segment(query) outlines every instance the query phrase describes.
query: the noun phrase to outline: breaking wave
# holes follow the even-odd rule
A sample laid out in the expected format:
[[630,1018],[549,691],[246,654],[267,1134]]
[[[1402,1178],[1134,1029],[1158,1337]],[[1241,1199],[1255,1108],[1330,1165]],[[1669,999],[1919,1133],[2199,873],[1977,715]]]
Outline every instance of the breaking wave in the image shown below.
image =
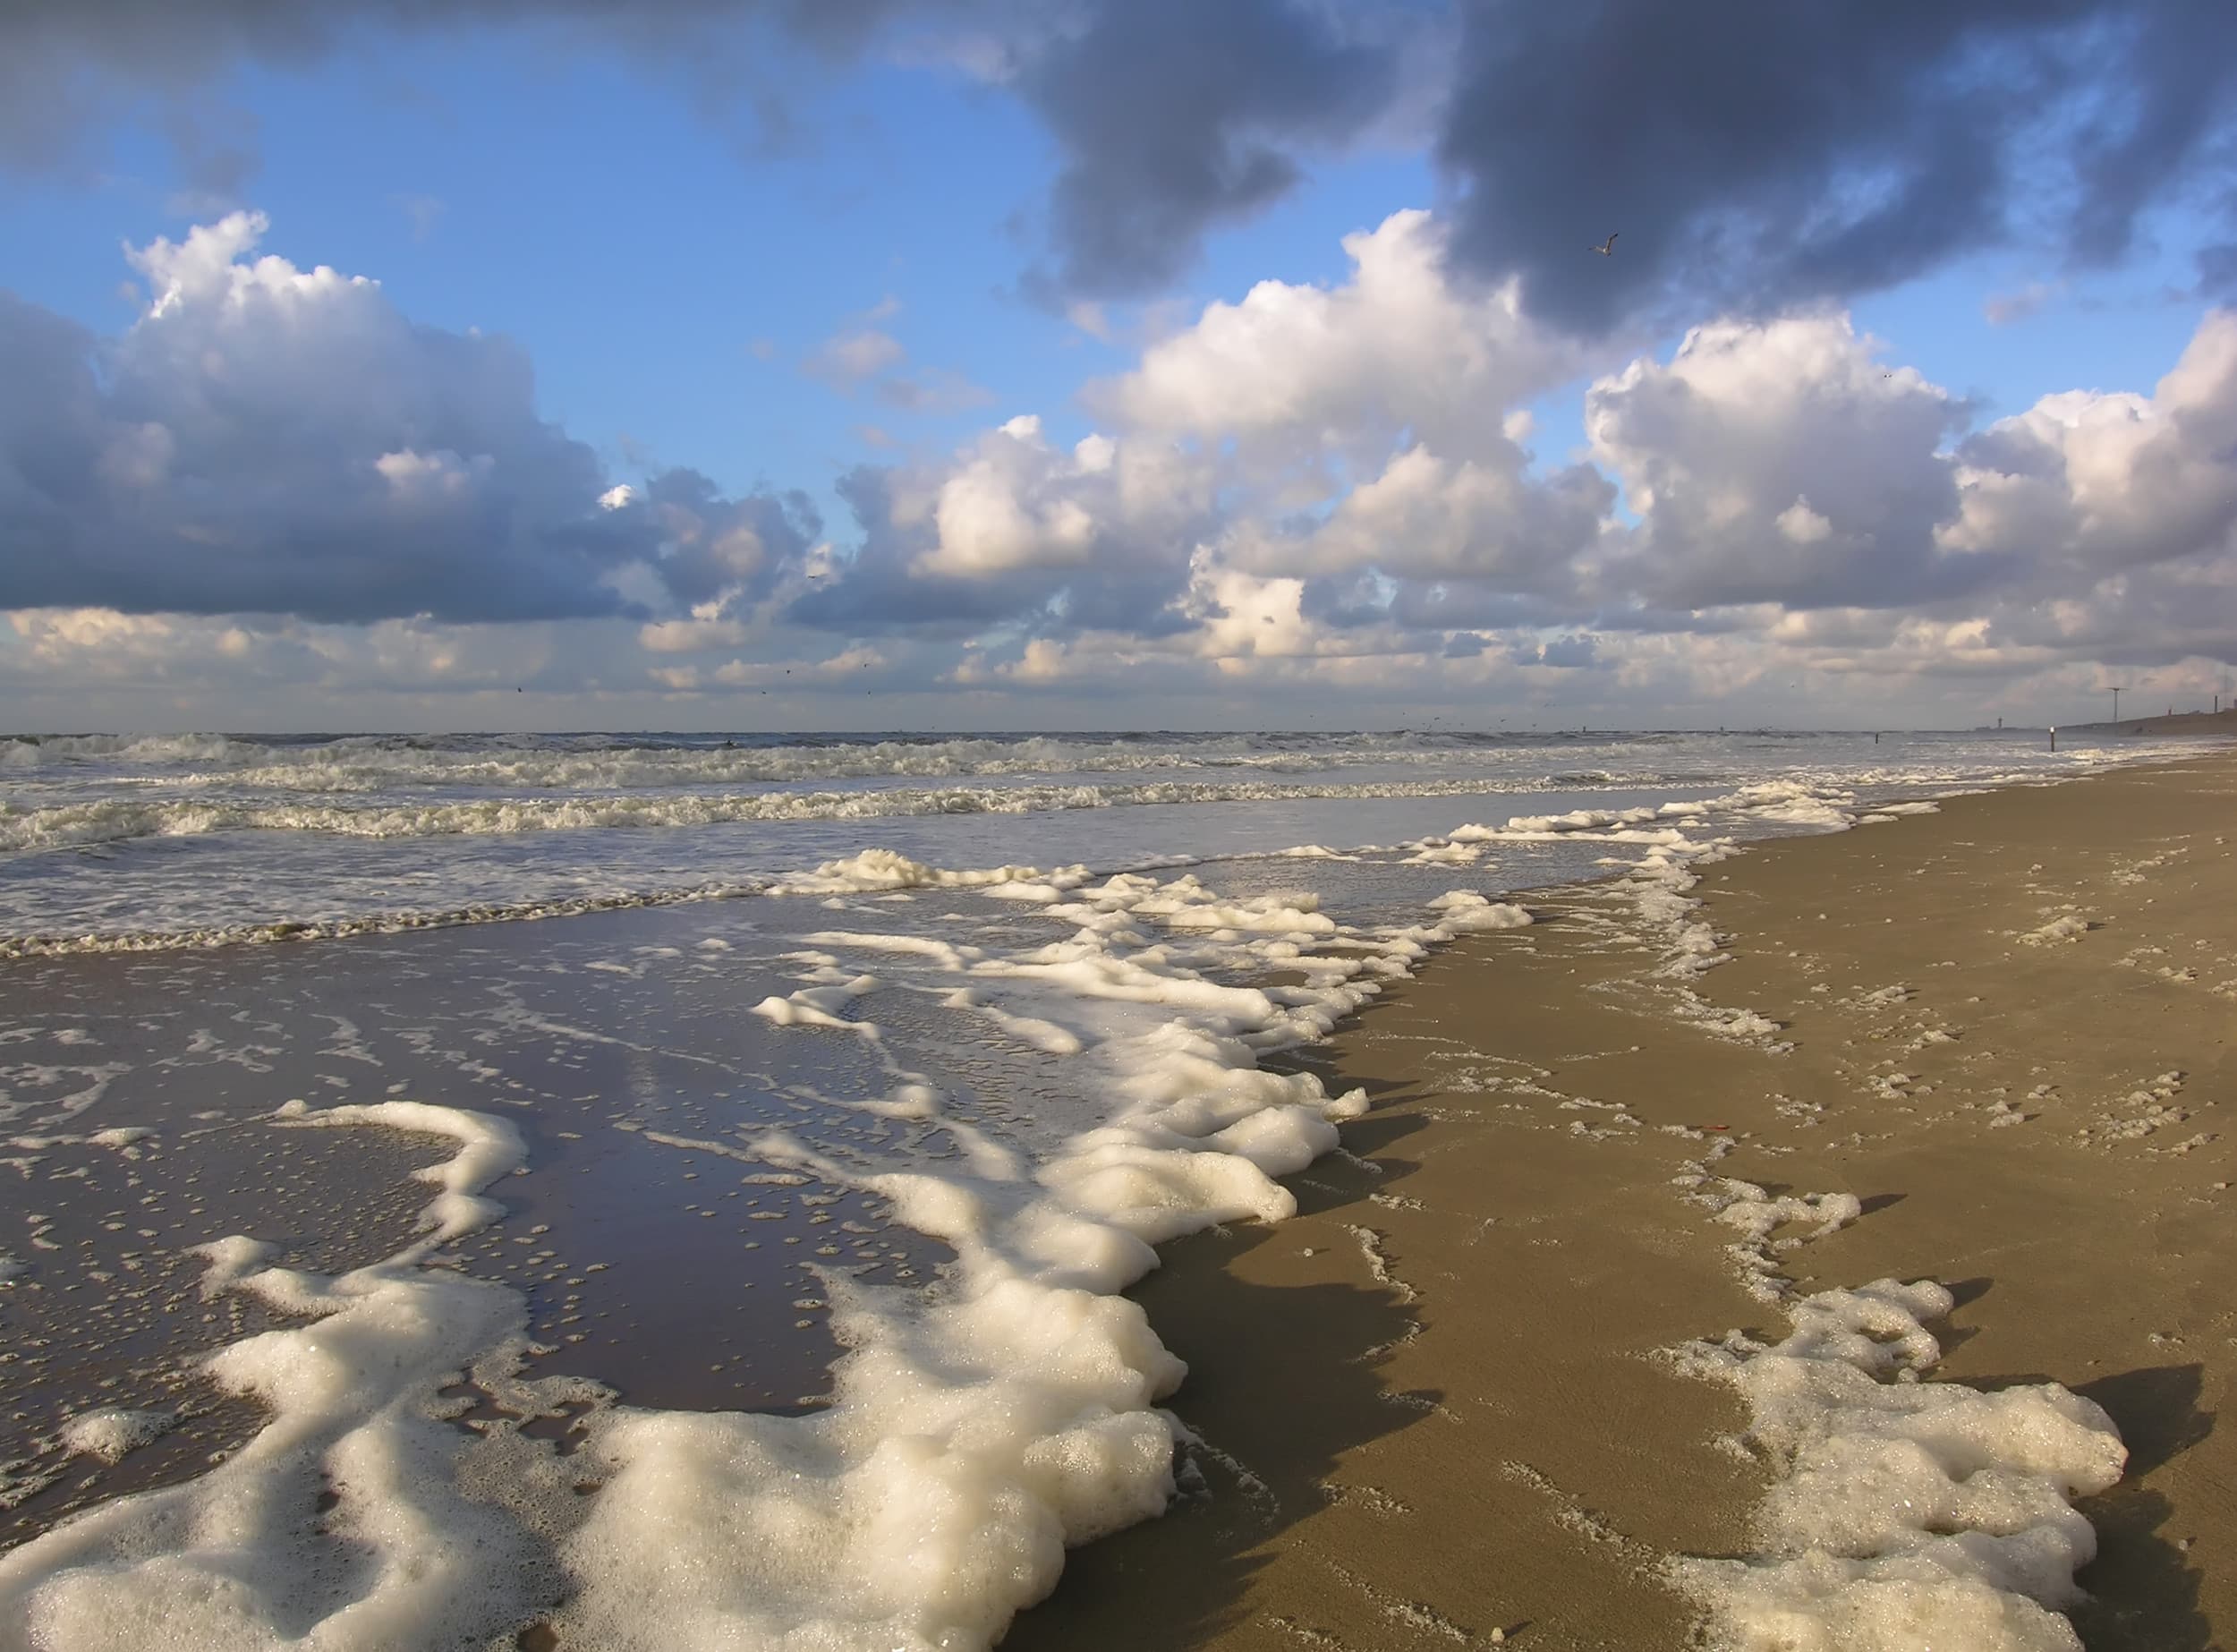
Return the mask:
[[1540,791],[1551,783],[1505,777],[1455,777],[1419,780],[1303,783],[1252,780],[1016,785],[1002,787],[931,787],[849,791],[631,794],[348,805],[265,800],[158,800],[128,796],[25,809],[0,804],[0,853],[237,831],[302,831],[372,839],[506,835],[549,830],[698,827],[727,823],[865,820],[944,814],[1025,814],[1063,810],[1235,802],[1425,797]]

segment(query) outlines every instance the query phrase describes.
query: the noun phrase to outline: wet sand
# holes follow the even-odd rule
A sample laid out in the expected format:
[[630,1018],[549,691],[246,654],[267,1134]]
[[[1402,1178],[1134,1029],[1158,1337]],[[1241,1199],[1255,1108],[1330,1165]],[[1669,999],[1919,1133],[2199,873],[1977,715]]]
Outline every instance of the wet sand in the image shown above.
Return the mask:
[[[498,1187],[505,1219],[445,1248],[436,1260],[522,1290],[533,1347],[525,1375],[588,1377],[643,1405],[795,1412],[821,1405],[837,1353],[819,1269],[875,1281],[930,1279],[948,1252],[891,1224],[881,1203],[855,1190],[681,1145],[767,1121],[841,1139],[891,1127],[817,1107],[770,1077],[768,1024],[736,1012],[769,986],[734,914],[710,905],[595,915],[561,925],[521,924],[272,946],[0,962],[0,1249],[21,1272],[0,1290],[0,1553],[94,1503],[196,1477],[263,1426],[260,1409],[219,1391],[200,1368],[210,1351],[291,1318],[240,1292],[206,1301],[199,1246],[235,1232],[272,1243],[279,1263],[328,1273],[376,1262],[410,1240],[429,1189],[414,1174],[455,1151],[447,1139],[387,1129],[290,1129],[272,1121],[281,1103],[435,1099],[507,1119],[529,1144],[528,1170]],[[113,1462],[68,1452],[64,1420],[109,1405],[162,1413],[173,1421],[162,1436]],[[455,1389],[465,1429],[505,1414],[469,1383]],[[643,980],[612,969],[657,942],[668,973]],[[665,958],[727,926],[741,949]]]
[[[1744,1420],[1730,1391],[1680,1375],[1656,1351],[1732,1327],[1779,1333],[1782,1317],[1744,1290],[1720,1228],[1671,1184],[1715,1139],[1738,1143],[1716,1171],[1781,1191],[1856,1193],[1867,1213],[1782,1259],[1807,1289],[1932,1276],[1956,1292],[1938,1375],[1986,1386],[2055,1379],[2105,1406],[2130,1447],[2128,1477],[2083,1505],[2102,1542],[2073,1620],[2090,1652],[2204,1652],[2237,1633],[2237,1436],[2216,1426],[2237,1365],[2237,1145],[2223,1113],[2237,1069],[2237,761],[2219,757],[1945,802],[1939,812],[1769,845],[1705,870],[1695,890],[1727,960],[1681,985],[1657,973],[1668,955],[1620,885],[1585,886],[1532,897],[1535,928],[1459,944],[1319,1052],[1334,1082],[1368,1085],[1376,1111],[1346,1128],[1347,1150],[1294,1179],[1302,1213],[1280,1228],[1221,1230],[1175,1245],[1137,1293],[1192,1375],[1170,1405],[1201,1437],[1183,1472],[1193,1491],[1164,1517],[1076,1553],[1054,1597],[1017,1620],[1005,1648],[1450,1648],[1493,1641],[1550,1648],[1682,1647],[1697,1632],[1697,1611],[1663,1580],[1666,1555],[1743,1554],[1765,1471],[1719,1443]],[[1753,1011],[1780,1026],[1750,1042],[1708,1030],[1714,1010]]]

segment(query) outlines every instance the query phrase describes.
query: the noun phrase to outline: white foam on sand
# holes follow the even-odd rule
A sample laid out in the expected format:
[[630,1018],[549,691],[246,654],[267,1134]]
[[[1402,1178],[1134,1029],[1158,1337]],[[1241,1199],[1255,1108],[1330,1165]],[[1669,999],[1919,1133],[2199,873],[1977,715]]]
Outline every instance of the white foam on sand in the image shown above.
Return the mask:
[[[853,932],[811,936],[812,945],[875,950],[983,1012],[1020,993],[1042,1035],[1064,1012],[1101,1119],[1034,1158],[967,1152],[961,1166],[897,1160],[880,1168],[774,1133],[715,1149],[796,1168],[882,1197],[900,1221],[955,1251],[939,1290],[926,1294],[827,1279],[835,1332],[851,1350],[836,1370],[830,1409],[801,1418],[616,1409],[592,1424],[585,1449],[605,1484],[564,1550],[574,1593],[554,1619],[566,1640],[603,1648],[982,1648],[1056,1581],[1065,1548],[1161,1511],[1172,1495],[1176,1422],[1157,1406],[1185,1374],[1123,1289],[1156,1264],[1155,1243],[1221,1221],[1286,1218],[1294,1196],[1276,1180],[1337,1145],[1335,1121],[1365,1111],[1364,1093],[1330,1097],[1315,1076],[1263,1071],[1261,1052],[1316,1036],[1435,943],[1468,930],[1517,927],[1528,914],[1467,890],[1441,898],[1437,923],[1344,938],[1355,950],[1306,970],[1314,985],[1277,992],[1208,979],[1213,968],[1314,962],[1298,945],[1336,928],[1295,896],[1225,901],[1195,880],[1118,876],[1048,909],[1073,935],[1011,955]],[[937,1094],[912,1084],[916,1117],[940,1116]]]
[[829,965],[819,965],[811,972],[813,984],[785,995],[768,995],[748,1012],[780,1026],[817,1026],[846,1029],[874,1040],[879,1035],[875,1024],[847,1019],[842,1012],[857,999],[878,986],[877,977],[865,974],[851,975]]
[[[1364,1093],[1330,1097],[1315,1077],[1262,1070],[1262,1051],[1316,1036],[1433,943],[1472,928],[1515,927],[1527,914],[1467,890],[1442,897],[1436,923],[1349,941],[1357,950],[1306,971],[1316,984],[1279,993],[1208,979],[1213,968],[1314,962],[1298,946],[1336,927],[1296,896],[1225,901],[1195,880],[1120,876],[1048,909],[1073,934],[1013,955],[852,932],[816,935],[813,945],[880,951],[925,985],[1031,1024],[1038,1048],[1057,1030],[1078,1045],[1086,1091],[1105,1099],[1100,1120],[1034,1159],[966,1154],[967,1166],[842,1162],[793,1138],[764,1134],[736,1150],[882,1196],[899,1220],[956,1252],[940,1289],[930,1296],[828,1280],[836,1332],[852,1350],[834,1373],[834,1404],[809,1418],[617,1410],[589,1431],[606,1485],[565,1552],[576,1592],[555,1619],[568,1640],[617,1648],[700,1647],[965,1648],[985,1645],[1056,1580],[1065,1548],[1162,1511],[1172,1494],[1177,1424],[1156,1405],[1185,1374],[1122,1289],[1156,1264],[1155,1243],[1220,1221],[1285,1218],[1295,1200],[1277,1180],[1337,1145],[1335,1121],[1365,1111]],[[940,1106],[928,1086],[914,1086],[921,1117]]]
[[1442,914],[1438,926],[1455,934],[1479,932],[1527,926],[1533,921],[1528,910],[1514,903],[1493,900],[1473,891],[1457,890],[1447,892],[1430,902],[1432,909]]
[[2072,1502],[2117,1483],[2127,1456],[2114,1425],[2099,1406],[2052,1382],[1986,1392],[1928,1377],[1942,1352],[1927,1324],[1950,1314],[1955,1299],[1937,1282],[1883,1279],[1858,1288],[1804,1294],[1781,1267],[1787,1254],[1859,1218],[1862,1204],[1850,1193],[1778,1194],[1712,1171],[1737,1145],[1726,1137],[1686,1168],[1677,1184],[1740,1237],[1727,1248],[1751,1294],[1784,1312],[1789,1333],[1767,1342],[1737,1330],[1671,1350],[1680,1370],[1734,1385],[1749,1409],[1748,1426],[1734,1443],[1768,1469],[1772,1480],[1752,1521],[1753,1553],[1739,1559],[1684,1557],[1670,1563],[1671,1577],[1707,1609],[1706,1644],[1716,1652],[1911,1652],[1938,1647],[1973,1652],[2082,1652],[2061,1609],[2081,1598],[2073,1574],[2096,1554],[2095,1532]]
[[170,1413],[158,1410],[104,1408],[71,1417],[60,1432],[64,1445],[74,1454],[93,1456],[106,1463],[116,1463],[131,1452],[166,1433],[174,1420]]
[[[394,1648],[486,1644],[519,1624],[551,1584],[523,1529],[504,1510],[461,1495],[454,1469],[466,1438],[439,1420],[436,1392],[481,1354],[522,1333],[523,1299],[509,1289],[420,1265],[430,1249],[498,1213],[477,1189],[522,1162],[518,1135],[503,1120],[430,1104],[395,1102],[312,1112],[291,1105],[285,1121],[299,1125],[379,1125],[448,1136],[462,1145],[451,1160],[421,1173],[439,1189],[422,1217],[427,1237],[382,1262],[335,1277],[263,1266],[256,1241],[235,1236],[209,1248],[220,1289],[250,1291],[308,1323],[250,1337],[218,1350],[205,1369],[222,1390],[259,1402],[270,1419],[245,1446],[193,1481],[103,1503],[0,1556],[0,1647],[74,1652],[135,1652],[152,1646],[235,1652],[285,1648]],[[86,1420],[106,1443],[131,1427]]]
[[1062,890],[1076,887],[1090,876],[1085,867],[1076,866],[1045,873],[1035,868],[1010,865],[989,869],[948,870],[929,865],[890,849],[872,848],[846,858],[824,863],[813,872],[784,879],[771,886],[769,892],[780,897],[921,889],[972,889],[992,898],[1035,901],[1054,901]]
[[[1705,1160],[1691,1164],[1676,1180],[1688,1200],[1713,1211],[1720,1223],[1737,1231],[1738,1236],[1726,1248],[1750,1294],[1767,1303],[1786,1300],[1794,1288],[1782,1271],[1785,1255],[1809,1240],[1828,1236],[1861,1216],[1862,1204],[1854,1195],[1822,1193],[1774,1196],[1753,1183],[1708,1173]],[[1807,1230],[1782,1235],[1779,1230],[1791,1226]]]
[[2081,1642],[2059,1610],[2080,1598],[2072,1575],[2096,1554],[2096,1534],[2071,1500],[2105,1490],[2121,1477],[2126,1452],[2103,1409],[2054,1383],[1980,1392],[1959,1384],[1922,1380],[1941,1356],[1926,1324],[1950,1313],[1953,1299],[1940,1284],[1882,1280],[1853,1290],[1827,1290],[1790,1301],[1788,1335],[1766,1344],[1731,1332],[1722,1341],[1689,1344],[1679,1356],[1692,1370],[1732,1383],[1750,1409],[1747,1440],[1775,1477],[1756,1517],[1757,1552],[1745,1559],[1677,1562],[1676,1578],[1709,1606],[1711,1644],[1727,1652],[1916,1652],[1922,1648],[1963,1648],[1963,1652],[2080,1652]]
[[[1748,1405],[1750,1423],[1740,1443],[1768,1467],[1773,1481],[1754,1519],[1756,1552],[1739,1559],[1683,1558],[1671,1563],[1672,1578],[1707,1608],[1706,1639],[1715,1652],[2082,1652],[2080,1639],[2060,1610],[2081,1598],[2073,1574],[2096,1554],[2096,1534],[2072,1502],[2118,1482],[2127,1454],[2111,1418],[2096,1403],[2051,1382],[1988,1392],[1927,1378],[1942,1352],[1927,1325],[1952,1310],[1952,1295],[1937,1282],[1881,1280],[1859,1288],[1802,1294],[1783,1269],[1789,1252],[1858,1219],[1862,1203],[1850,1193],[1780,1193],[1713,1171],[1737,1145],[1722,1138],[1675,1180],[1736,1236],[1726,1248],[1750,1294],[1786,1313],[1790,1333],[1767,1343],[1737,1331],[1674,1350],[1681,1368],[1732,1384]],[[1714,1008],[1686,983],[1725,959],[1722,938],[1698,916],[1694,867],[1736,850],[1729,840],[1658,845],[1611,886],[1611,898],[1629,907],[1629,935],[1660,955],[1640,986],[1661,984],[1675,1013],[1712,1031],[1777,1049],[1777,1025],[1755,1014]],[[1836,828],[1853,823],[1842,800],[1800,784],[1747,788],[1734,797],[1800,824]],[[2053,925],[2020,939],[2037,943],[2079,937]]]
[[[853,1104],[939,1126],[963,1151],[939,1160],[850,1146],[843,1157],[782,1135],[673,1143],[860,1188],[956,1256],[930,1290],[826,1276],[832,1326],[844,1348],[827,1408],[801,1417],[600,1407],[583,1420],[574,1464],[602,1480],[555,1520],[526,1479],[492,1502],[461,1492],[462,1453],[480,1449],[447,1424],[440,1391],[464,1371],[498,1368],[526,1326],[520,1293],[427,1262],[434,1249],[502,1214],[484,1188],[526,1162],[519,1135],[506,1120],[415,1101],[278,1111],[276,1128],[386,1128],[447,1136],[457,1151],[420,1175],[435,1185],[418,1240],[389,1258],[334,1277],[272,1265],[270,1248],[239,1234],[203,1247],[211,1292],[246,1292],[304,1322],[233,1343],[208,1361],[209,1375],[271,1415],[250,1444],[191,1483],[106,1503],[0,1558],[0,1648],[372,1648],[497,1644],[540,1614],[571,1644],[619,1649],[894,1648],[943,1652],[984,1647],[1057,1580],[1066,1548],[1161,1511],[1171,1496],[1178,1424],[1159,1406],[1185,1372],[1123,1289],[1157,1264],[1156,1243],[1222,1221],[1284,1219],[1295,1200],[1279,1180],[1338,1145],[1337,1122],[1367,1110],[1364,1092],[1331,1095],[1316,1076],[1262,1069],[1265,1052],[1316,1039],[1445,941],[1528,924],[1527,911],[1470,890],[1447,892],[1416,924],[1346,930],[1302,890],[1228,897],[1190,875],[1103,880],[1012,867],[967,873],[864,856],[788,882],[802,895],[950,887],[1027,901],[1046,930],[1000,949],[863,928],[804,936],[798,988],[760,1007],[790,1038],[829,1037],[835,1022],[868,1039],[891,1078],[885,1096]],[[871,992],[906,991],[981,1018],[1036,1053],[1068,1050],[1067,1088],[1088,1111],[1027,1128],[1016,1147],[974,1126],[853,1011]]]
[[1697,869],[1739,852],[1731,838],[1692,839],[1680,833],[1670,841],[1654,843],[1605,886],[1602,897],[1625,909],[1614,926],[1633,944],[1646,948],[1656,960],[1629,985],[1646,1002],[1658,1001],[1664,1011],[1689,1022],[1710,1035],[1780,1052],[1790,1047],[1779,1038],[1782,1024],[1753,1010],[1713,1004],[1694,985],[1697,976],[1730,960],[1719,932],[1700,916],[1701,903],[1689,893],[1699,882]]
[[461,1144],[458,1153],[444,1162],[416,1172],[416,1179],[437,1186],[441,1190],[421,1213],[420,1227],[429,1236],[400,1255],[398,1260],[415,1260],[425,1251],[494,1221],[504,1213],[500,1203],[478,1196],[476,1190],[525,1162],[527,1151],[516,1128],[506,1120],[489,1115],[423,1103],[399,1101],[328,1107],[313,1111],[301,1099],[285,1103],[273,1117],[294,1128],[372,1125],[450,1137]]

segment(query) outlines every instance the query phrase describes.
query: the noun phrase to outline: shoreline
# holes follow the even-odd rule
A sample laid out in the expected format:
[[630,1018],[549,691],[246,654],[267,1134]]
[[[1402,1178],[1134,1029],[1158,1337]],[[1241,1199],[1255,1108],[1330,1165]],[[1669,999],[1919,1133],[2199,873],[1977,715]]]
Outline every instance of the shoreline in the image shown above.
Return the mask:
[[[1703,1611],[1669,1581],[1671,1556],[1748,1554],[1766,1471],[1725,1443],[1746,1422],[1732,1389],[1683,1375],[1657,1353],[1738,1326],[1776,1337],[1783,1318],[1748,1291],[1717,1223],[1671,1186],[1714,1139],[1735,1144],[1717,1171],[1782,1192],[1853,1193],[1860,1218],[1779,1258],[1807,1290],[1932,1276],[1954,1288],[1935,1375],[1991,1390],[2051,1379],[2105,1406],[2130,1447],[2127,1477],[2081,1504],[2102,1545],[2071,1620],[2088,1649],[2206,1648],[2237,1615],[2237,1570],[2215,1563],[2237,1537],[2237,1443],[2211,1431],[2231,1384],[2233,1316],[2203,1286],[2237,1264],[2227,1217],[2233,1154],[2211,1107],[2229,1078],[2225,1021],[2237,992],[2237,926],[2214,916],[2237,885],[2216,833],[2237,776],[2220,754],[1957,797],[1915,819],[1752,845],[1686,892],[1721,938],[1716,967],[1670,977],[1668,932],[1641,937],[1620,880],[1517,894],[1541,920],[1527,931],[1458,943],[1306,1058],[1334,1087],[1365,1085],[1375,1108],[1291,1186],[1299,1214],[1277,1228],[1218,1230],[1165,1246],[1163,1266],[1131,1291],[1191,1375],[1168,1404],[1197,1435],[1172,1510],[1073,1554],[1054,1595],[1016,1619],[1005,1648],[1410,1646],[1680,1646],[1697,1634]],[[1643,981],[1699,1001],[1682,1017],[1622,990]],[[1755,1015],[1780,1024],[1770,1035],[1720,1036],[1708,1019]]]

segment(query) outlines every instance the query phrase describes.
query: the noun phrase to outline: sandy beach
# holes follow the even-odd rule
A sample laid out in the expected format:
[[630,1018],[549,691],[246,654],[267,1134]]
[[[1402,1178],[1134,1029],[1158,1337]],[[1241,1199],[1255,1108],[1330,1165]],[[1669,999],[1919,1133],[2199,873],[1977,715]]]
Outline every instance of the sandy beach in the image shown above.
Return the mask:
[[1291,1179],[1302,1212],[1280,1227],[1232,1227],[1176,1243],[1136,1293],[1191,1375],[1170,1403],[1198,1438],[1170,1512],[1075,1554],[1053,1597],[1018,1619],[1005,1647],[1449,1648],[1497,1641],[1551,1648],[1680,1647],[1700,1632],[1701,1607],[1670,1581],[1669,1558],[1753,1554],[1768,1469],[1729,1443],[1748,1418],[1732,1387],[1685,1373],[1662,1351],[1736,1327],[1779,1335],[1782,1312],[1749,1290],[1728,1228],[1685,1194],[1705,1162],[1772,1193],[1854,1194],[1858,1217],[1774,1256],[1802,1291],[1931,1276],[1954,1295],[1933,1375],[1993,1391],[2050,1380],[2103,1406],[2128,1447],[2125,1477],[2080,1503],[2102,1545],[2071,1621],[2090,1650],[2209,1648],[2237,1625],[2237,1441],[2216,1426],[2237,1358],[2237,1208],[2224,1103],[2237,992],[2237,861],[2229,851],[2237,765],[2218,757],[1971,796],[1841,834],[1783,840],[1704,869],[1692,890],[1717,949],[1671,973],[1679,919],[1648,912],[1630,880],[1537,893],[1530,931],[1462,941],[1319,1052],[1332,1084],[1366,1085],[1375,1110],[1344,1129],[1346,1148]]

